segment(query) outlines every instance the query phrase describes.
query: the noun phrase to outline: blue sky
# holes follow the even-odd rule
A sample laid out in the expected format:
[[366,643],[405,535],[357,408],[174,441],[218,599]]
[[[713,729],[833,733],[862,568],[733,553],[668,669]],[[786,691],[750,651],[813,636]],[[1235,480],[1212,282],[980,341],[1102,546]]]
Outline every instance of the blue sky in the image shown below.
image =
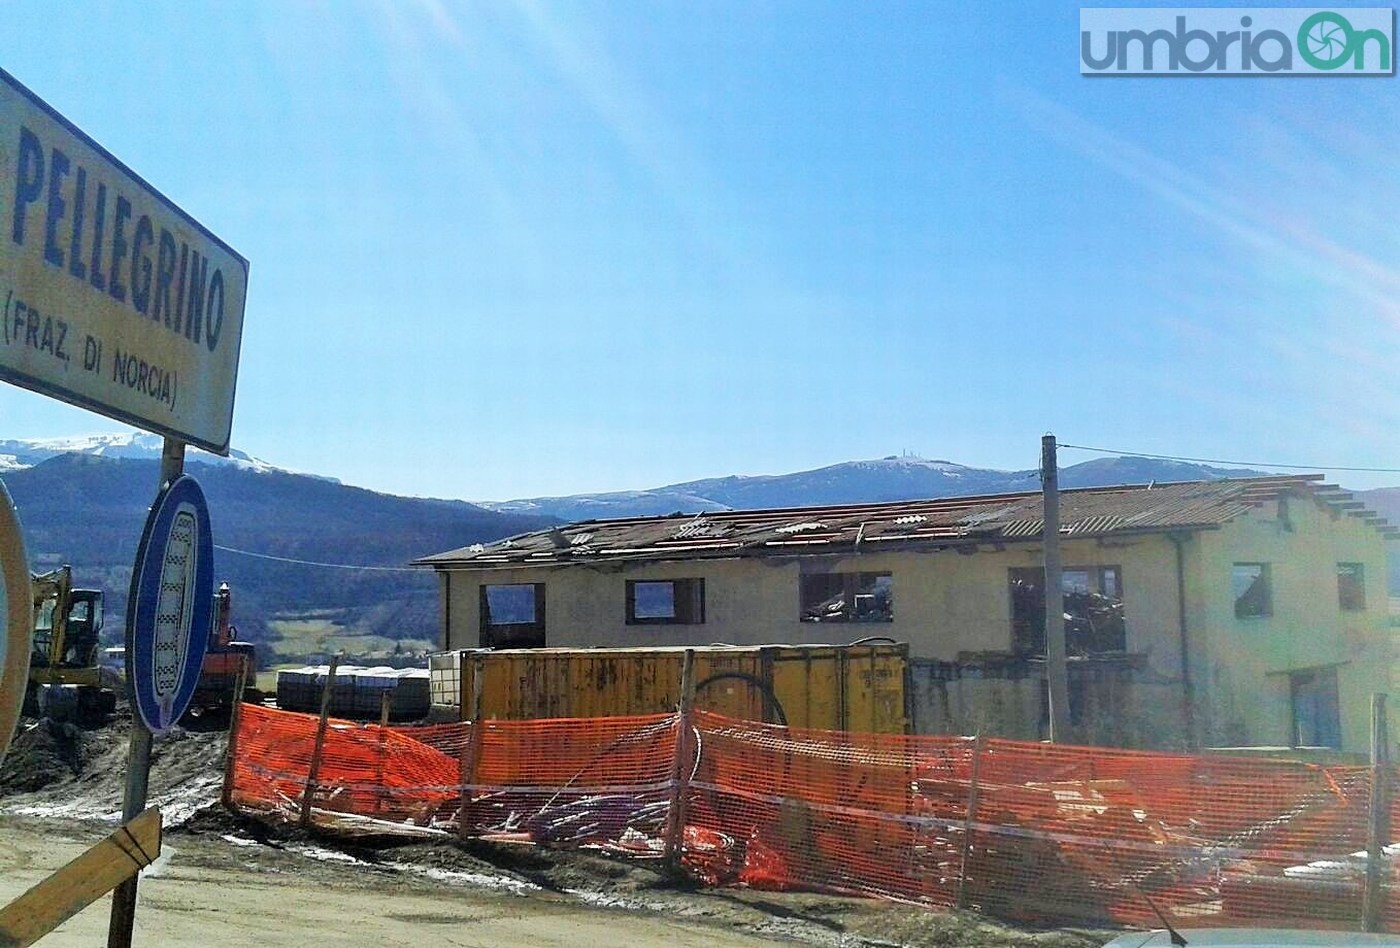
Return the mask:
[[[980,466],[1032,468],[1045,430],[1072,444],[1265,462],[1400,468],[1400,172],[1400,86],[1395,78],[1130,79],[1078,75],[1078,4],[785,2],[347,3],[5,3],[0,64],[247,257],[252,265],[232,445],[274,463],[396,493],[487,499],[640,487],[728,473],[775,473],[908,451]],[[0,384],[0,437],[41,437],[123,429],[100,417]],[[1336,475],[1351,487],[1400,483],[1400,475]]]

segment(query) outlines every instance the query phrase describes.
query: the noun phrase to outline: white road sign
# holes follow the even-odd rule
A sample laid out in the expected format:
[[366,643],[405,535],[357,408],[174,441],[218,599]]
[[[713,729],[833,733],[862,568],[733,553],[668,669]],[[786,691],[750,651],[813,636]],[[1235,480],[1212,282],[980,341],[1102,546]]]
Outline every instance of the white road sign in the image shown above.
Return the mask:
[[22,85],[0,69],[0,302],[4,310],[0,335],[0,378],[220,454],[228,452],[248,275],[248,262]]

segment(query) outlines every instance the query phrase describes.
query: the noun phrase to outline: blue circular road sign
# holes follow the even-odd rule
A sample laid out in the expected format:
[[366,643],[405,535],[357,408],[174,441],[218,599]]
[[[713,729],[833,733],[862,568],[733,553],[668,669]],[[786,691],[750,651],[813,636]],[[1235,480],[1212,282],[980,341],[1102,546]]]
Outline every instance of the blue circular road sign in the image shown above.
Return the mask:
[[149,514],[137,555],[127,613],[126,670],[134,706],[151,732],[163,732],[175,724],[187,709],[198,683],[211,629],[213,582],[213,548],[209,514],[202,490],[193,478],[184,474],[162,490]]

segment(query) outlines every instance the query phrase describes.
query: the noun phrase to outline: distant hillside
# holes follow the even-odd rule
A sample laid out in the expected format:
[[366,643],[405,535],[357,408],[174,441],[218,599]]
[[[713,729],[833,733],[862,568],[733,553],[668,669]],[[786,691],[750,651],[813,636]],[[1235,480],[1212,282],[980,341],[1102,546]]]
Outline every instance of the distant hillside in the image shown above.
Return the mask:
[[[488,541],[550,525],[554,519],[488,511],[466,502],[404,498],[344,486],[334,481],[254,466],[225,464],[189,464],[209,499],[215,544],[291,560],[401,568],[415,557],[473,542]],[[107,594],[108,628],[121,630],[133,562],[147,511],[156,493],[158,462],[66,453],[2,476],[20,511],[32,564],[37,570],[72,563],[78,584],[103,588]],[[243,636],[265,641],[273,637],[268,623],[292,619],[304,626],[309,617],[330,629],[389,639],[435,640],[439,635],[435,578],[424,572],[327,568],[215,550],[215,577],[235,590],[235,620]]]
[[[718,510],[877,502],[1016,492],[1040,489],[1037,470],[1008,471],[970,467],[946,461],[899,456],[875,460],[846,462],[818,469],[782,475],[732,476],[679,483],[647,490],[524,499],[501,502],[482,502],[482,506],[496,511],[550,515],[568,521]],[[1119,484],[1212,479],[1258,475],[1266,472],[1137,458],[1102,458],[1062,468],[1061,483],[1064,487],[1093,487]]]

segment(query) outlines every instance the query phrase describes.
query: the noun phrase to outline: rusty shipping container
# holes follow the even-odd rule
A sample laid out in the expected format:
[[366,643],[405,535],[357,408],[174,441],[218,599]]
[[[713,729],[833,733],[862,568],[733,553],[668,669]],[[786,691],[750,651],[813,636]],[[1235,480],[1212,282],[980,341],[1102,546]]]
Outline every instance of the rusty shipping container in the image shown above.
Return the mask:
[[[695,707],[735,717],[811,728],[886,733],[909,732],[906,680],[908,648],[906,644],[867,644],[846,646],[802,645],[694,647]],[[684,647],[581,649],[458,650],[431,656],[433,704],[458,707],[461,719],[470,719],[476,674],[482,675],[482,718],[512,720],[630,715],[674,711],[680,699]]]

